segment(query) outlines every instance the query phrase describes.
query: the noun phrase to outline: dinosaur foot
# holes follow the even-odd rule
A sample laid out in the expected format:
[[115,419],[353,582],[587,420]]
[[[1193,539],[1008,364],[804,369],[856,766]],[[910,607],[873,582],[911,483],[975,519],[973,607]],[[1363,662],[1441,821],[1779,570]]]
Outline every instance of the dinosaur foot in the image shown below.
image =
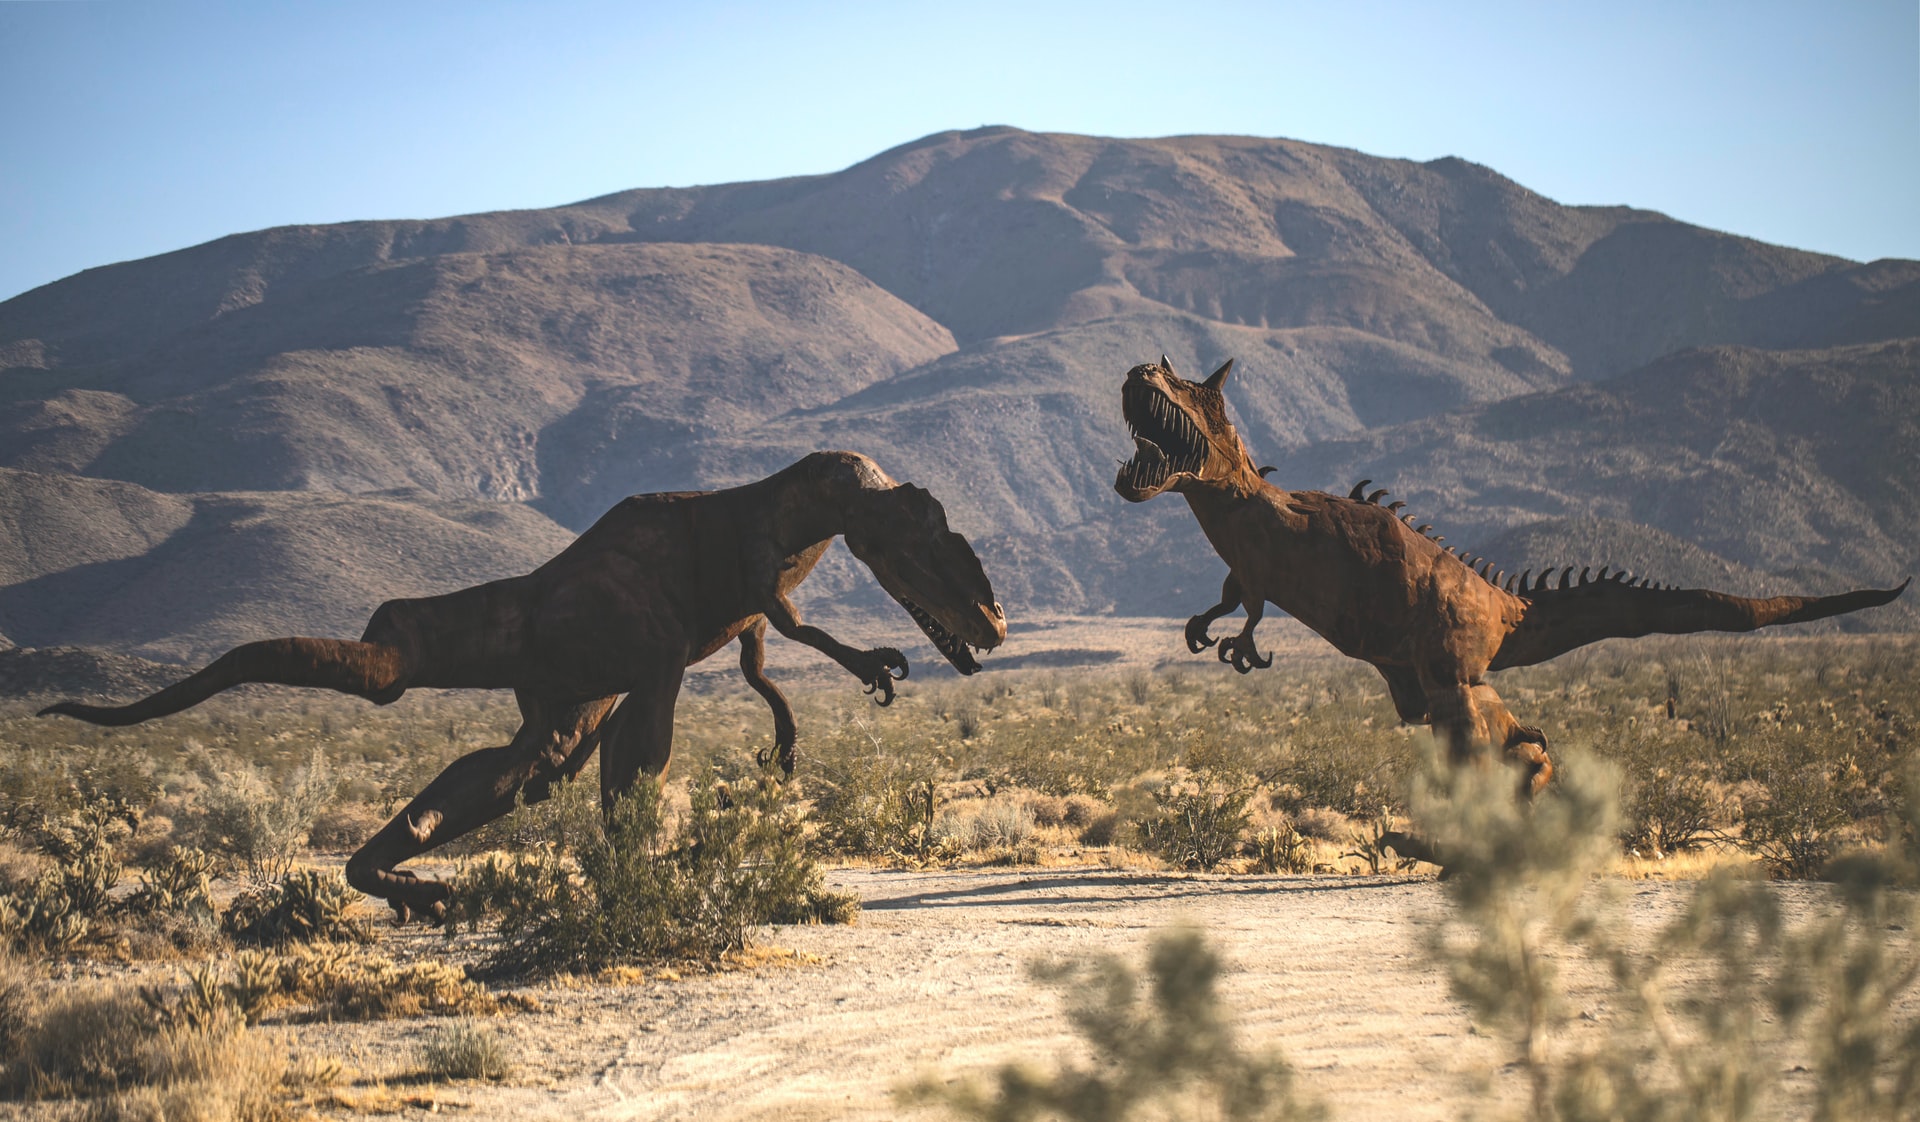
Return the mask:
[[1400,831],[1390,831],[1380,836],[1378,844],[1381,849],[1391,849],[1400,857],[1420,861],[1440,867],[1440,879],[1447,879],[1451,871],[1433,845],[1418,836]]
[[1217,655],[1220,661],[1231,665],[1238,673],[1245,674],[1256,668],[1266,669],[1272,666],[1271,656],[1263,657],[1259,654],[1252,635],[1246,634],[1219,639]]
[[1212,621],[1206,615],[1197,615],[1190,618],[1185,626],[1184,637],[1191,653],[1198,654],[1219,642],[1208,634],[1208,629]]
[[394,912],[396,925],[403,925],[416,920],[434,927],[445,921],[452,887],[443,881],[419,877],[409,871],[379,870],[374,873],[378,883],[362,890],[384,899]]
[[895,695],[894,682],[908,678],[909,668],[905,657],[898,649],[882,647],[856,654],[849,662],[848,667],[866,686],[865,693],[875,696],[876,704],[884,707],[891,703]]
[[756,754],[756,762],[763,770],[776,760],[781,768],[783,780],[789,781],[793,778],[796,762],[795,748],[793,742],[782,742],[768,748],[762,748]]

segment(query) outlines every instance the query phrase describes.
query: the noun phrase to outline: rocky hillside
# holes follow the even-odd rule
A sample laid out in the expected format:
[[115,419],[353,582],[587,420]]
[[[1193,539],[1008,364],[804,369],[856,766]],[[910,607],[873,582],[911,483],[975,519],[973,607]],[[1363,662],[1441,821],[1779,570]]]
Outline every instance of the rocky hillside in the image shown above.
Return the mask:
[[[1129,508],[1109,491],[1113,460],[1128,453],[1115,390],[1126,367],[1164,352],[1189,372],[1237,356],[1233,402],[1249,444],[1293,486],[1342,487],[1367,474],[1412,497],[1453,540],[1548,544],[1562,530],[1622,549],[1699,549],[1702,572],[1750,573],[1756,582],[1886,580],[1915,569],[1919,544],[1895,516],[1912,490],[1915,349],[1920,332],[1920,262],[1852,263],[1692,227],[1643,210],[1559,206],[1484,168],[1451,158],[1422,164],[1282,140],[1206,137],[1118,140],[991,129],[928,136],[833,175],[698,188],[630,191],[551,210],[267,230],[83,273],[0,303],[0,576],[0,634],[19,646],[85,642],[192,658],[239,638],[291,631],[351,634],[378,600],[526,569],[628,492],[741,483],[819,447],[854,447],[943,496],[956,525],[974,537],[1011,609],[1187,613],[1212,598],[1221,571],[1176,501]],[[878,595],[842,556],[815,578],[816,598],[858,608]]]

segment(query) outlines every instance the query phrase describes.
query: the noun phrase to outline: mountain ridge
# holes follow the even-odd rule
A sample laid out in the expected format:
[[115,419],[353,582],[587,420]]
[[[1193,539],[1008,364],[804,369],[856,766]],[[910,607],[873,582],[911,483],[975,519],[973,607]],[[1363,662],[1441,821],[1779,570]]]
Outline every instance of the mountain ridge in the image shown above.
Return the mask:
[[[1361,474],[1408,479],[1406,490],[1468,541],[1525,540],[1528,525],[1578,527],[1594,541],[1681,542],[1708,552],[1697,571],[1875,581],[1912,567],[1920,546],[1893,513],[1912,498],[1914,337],[1920,337],[1920,262],[1855,263],[1720,233],[1632,207],[1563,207],[1487,168],[1451,157],[1420,163],[1297,141],[1203,136],[1130,141],[994,127],[924,136],[833,173],[753,183],[622,191],[555,208],[264,230],[78,274],[0,304],[0,470],[0,501],[23,540],[70,542],[68,568],[115,563],[130,588],[144,580],[133,561],[178,536],[183,496],[328,495],[329,508],[256,498],[260,523],[316,518],[377,535],[463,536],[438,509],[475,501],[526,512],[525,534],[547,545],[631,492],[736,485],[820,447],[854,447],[943,497],[955,526],[973,537],[1009,604],[1026,610],[1188,613],[1212,599],[1221,569],[1176,501],[1129,508],[1110,492],[1111,460],[1128,452],[1115,389],[1128,366],[1165,352],[1188,374],[1239,358],[1229,398],[1247,442],[1293,486],[1342,490]],[[260,547],[248,603],[141,630],[129,649],[172,657],[255,627],[340,623],[305,593],[335,579],[292,550]],[[73,599],[99,582],[41,572],[0,587],[0,633],[30,646],[69,640],[50,620],[91,618],[70,605],[22,617],[24,595]],[[97,534],[77,537],[46,498],[53,475],[127,483]],[[814,578],[834,604],[873,607],[879,594],[842,558]],[[1784,512],[1771,545],[1743,527],[1767,510]],[[447,551],[470,576],[485,535]],[[1712,431],[1730,450],[1696,447],[1674,424]],[[1740,414],[1674,396],[1683,383]],[[1771,410],[1742,377],[1797,407]],[[351,581],[336,590],[357,604],[374,590]],[[1577,482],[1584,469],[1632,498]]]

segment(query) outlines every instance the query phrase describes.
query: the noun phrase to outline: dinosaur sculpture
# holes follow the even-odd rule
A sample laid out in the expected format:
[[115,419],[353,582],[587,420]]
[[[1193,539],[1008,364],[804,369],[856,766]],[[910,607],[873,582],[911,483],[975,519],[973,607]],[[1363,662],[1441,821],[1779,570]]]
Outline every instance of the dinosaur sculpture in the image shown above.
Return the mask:
[[1189,620],[1184,637],[1194,654],[1216,645],[1209,626],[1239,606],[1247,615],[1240,633],[1218,640],[1218,657],[1242,673],[1272,665],[1257,649],[1254,633],[1269,602],[1298,619],[1344,654],[1369,663],[1383,676],[1400,719],[1432,726],[1446,737],[1451,759],[1466,759],[1476,744],[1490,744],[1523,768],[1522,792],[1538,793],[1553,775],[1543,732],[1516,721],[1483,675],[1490,671],[1539,663],[1602,638],[1750,629],[1817,619],[1889,603],[1905,589],[1861,590],[1830,596],[1751,599],[1709,590],[1672,588],[1588,567],[1574,581],[1571,569],[1510,577],[1482,559],[1459,556],[1421,525],[1364,480],[1346,496],[1282,489],[1264,480],[1271,468],[1256,469],[1227,416],[1223,388],[1233,364],[1230,359],[1202,383],[1180,379],[1166,357],[1130,369],[1122,388],[1122,410],[1137,450],[1119,469],[1114,488],[1125,499],[1139,503],[1170,489],[1184,495],[1213,548],[1229,566],[1219,603]]
[[942,505],[922,488],[895,482],[863,455],[820,451],[761,481],[728,490],[637,495],[620,502],[559,555],[529,574],[434,597],[388,601],[375,611],[360,641],[285,637],[242,645],[179,683],[123,707],[101,707],[66,701],[41,710],[107,725],[129,725],[182,710],[237,684],[259,682],[327,688],[388,705],[414,687],[514,689],[524,722],[509,745],[470,752],[450,765],[347,862],[346,877],[358,890],[387,899],[399,918],[443,918],[449,886],[395,867],[547,793],[554,782],[573,777],[600,747],[603,806],[628,789],[641,773],[659,777],[669,765],[675,701],[686,669],[738,638],[742,673],[773,710],[779,761],[791,775],[795,729],[791,707],[762,671],[765,627],[827,654],[887,705],[909,666],[897,648],[856,649],[805,623],[789,597],[838,535],[962,675],[979,670],[970,648],[992,649],[1006,638],[1006,618],[966,538],[949,529]]

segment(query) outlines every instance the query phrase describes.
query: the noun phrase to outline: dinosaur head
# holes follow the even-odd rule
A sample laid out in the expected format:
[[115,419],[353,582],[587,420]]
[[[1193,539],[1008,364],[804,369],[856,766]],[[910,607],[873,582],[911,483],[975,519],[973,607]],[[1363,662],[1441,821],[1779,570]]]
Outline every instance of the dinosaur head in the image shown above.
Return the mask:
[[1170,360],[1163,356],[1159,363],[1137,365],[1129,371],[1122,389],[1122,413],[1137,446],[1133,457],[1121,465],[1113,487],[1130,502],[1142,502],[1168,490],[1182,490],[1191,484],[1240,485],[1249,474],[1257,481],[1257,475],[1228,417],[1222,389],[1233,364],[1231,358],[1203,382],[1185,381],[1174,374]]
[[871,570],[883,588],[906,609],[944,657],[964,676],[980,670],[971,649],[987,650],[998,646],[1006,637],[1006,619],[981,564],[964,536],[949,529],[942,505],[925,490],[910,484],[863,492],[851,508],[843,537],[850,551]]

